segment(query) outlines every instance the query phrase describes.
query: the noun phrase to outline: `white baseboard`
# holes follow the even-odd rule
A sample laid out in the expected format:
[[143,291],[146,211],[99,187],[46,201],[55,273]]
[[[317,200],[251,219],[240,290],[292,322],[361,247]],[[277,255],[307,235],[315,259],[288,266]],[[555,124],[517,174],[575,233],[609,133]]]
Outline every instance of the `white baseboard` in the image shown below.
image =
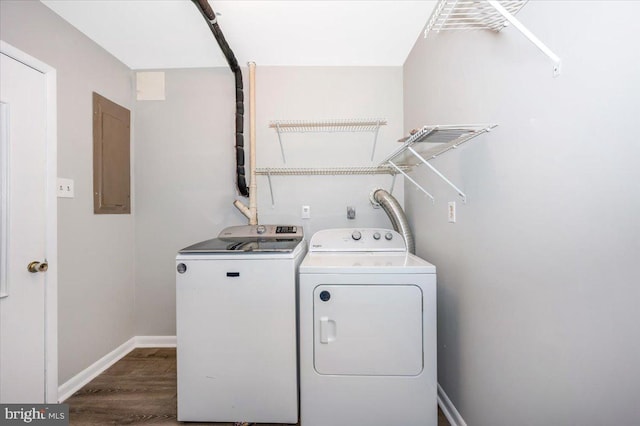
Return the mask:
[[163,347],[176,347],[176,336],[137,336],[130,339],[111,352],[106,355],[58,387],[58,400],[60,404],[96,377],[129,353],[136,348]]
[[176,347],[176,336],[135,336],[136,342],[135,348],[139,348],[165,347]]
[[438,384],[438,391],[437,393],[438,403],[443,413],[449,422],[451,426],[468,426],[452,402],[446,394],[440,384]]
[[79,373],[74,376],[58,388],[58,401],[62,402],[72,395],[74,393],[96,377],[135,348],[135,338],[131,338],[120,346],[97,361]]

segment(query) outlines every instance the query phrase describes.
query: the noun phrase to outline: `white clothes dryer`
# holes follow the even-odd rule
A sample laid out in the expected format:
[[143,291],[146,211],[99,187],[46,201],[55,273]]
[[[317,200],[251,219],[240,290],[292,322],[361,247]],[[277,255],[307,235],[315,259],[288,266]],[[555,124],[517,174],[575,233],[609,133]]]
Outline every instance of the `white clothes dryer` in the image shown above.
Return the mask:
[[301,426],[349,426],[356,425],[379,426],[437,426],[436,319],[436,267],[408,252],[403,237],[395,231],[383,229],[330,229],[317,232],[310,241],[309,252],[300,266],[299,310],[300,380],[300,411]]

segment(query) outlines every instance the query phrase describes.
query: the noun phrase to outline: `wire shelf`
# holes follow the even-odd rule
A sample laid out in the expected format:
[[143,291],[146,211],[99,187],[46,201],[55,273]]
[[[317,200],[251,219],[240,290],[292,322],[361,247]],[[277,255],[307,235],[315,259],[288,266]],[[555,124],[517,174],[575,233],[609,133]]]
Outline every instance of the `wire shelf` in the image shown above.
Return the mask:
[[489,29],[497,32],[510,24],[521,33],[548,57],[553,61],[553,77],[559,76],[561,71],[561,59],[547,46],[530,31],[514,16],[527,4],[528,0],[440,0],[433,12],[424,31],[424,35],[426,39],[430,31],[440,32],[446,30],[472,30]]
[[386,166],[394,168],[419,189],[434,201],[434,197],[417,182],[407,174],[406,170],[420,164],[424,164],[456,191],[466,204],[466,194],[433,166],[428,161],[444,153],[456,148],[465,142],[493,129],[496,125],[449,125],[425,126],[406,139],[401,147],[396,150],[381,163],[380,167]]
[[340,119],[318,120],[276,120],[270,122],[269,127],[274,128],[281,133],[294,133],[317,132],[376,132],[380,126],[388,124],[386,119]]
[[[487,132],[498,125],[484,125],[439,125],[425,126],[405,140],[403,145],[382,161],[380,165],[383,166],[391,161],[398,166],[412,167],[421,163],[420,159],[415,156],[414,151],[419,153],[420,156],[428,160],[433,159],[446,152],[483,133]],[[409,150],[410,147],[413,151]]]
[[257,168],[255,171],[256,175],[260,175],[267,176],[269,185],[272,207],[275,207],[275,200],[273,191],[273,187],[271,179],[272,176],[333,176],[356,175],[379,175],[383,174],[392,175],[394,183],[397,174],[406,174],[410,169],[406,167],[395,167],[388,164],[375,167],[346,167],[324,168]]
[[[398,173],[398,171],[390,166],[386,165],[382,165],[377,167],[356,167],[334,168],[256,168],[256,175],[279,176],[291,176],[314,175],[366,175],[389,174],[394,175]],[[408,167],[403,167],[403,169],[408,171]]]
[[[438,32],[448,30],[472,30],[489,29],[497,32],[508,25],[508,20],[490,4],[486,1],[474,0],[441,0],[437,5],[432,14],[428,22],[424,36],[426,37],[430,31]],[[502,0],[498,2],[510,15],[515,15],[526,4],[528,0]]]
[[374,158],[378,134],[380,127],[387,124],[386,119],[379,118],[377,119],[344,119],[312,120],[275,120],[270,122],[269,127],[275,129],[277,133],[283,162],[287,163],[281,136],[284,133],[337,132],[366,132],[373,133],[373,143],[371,157],[371,161]]

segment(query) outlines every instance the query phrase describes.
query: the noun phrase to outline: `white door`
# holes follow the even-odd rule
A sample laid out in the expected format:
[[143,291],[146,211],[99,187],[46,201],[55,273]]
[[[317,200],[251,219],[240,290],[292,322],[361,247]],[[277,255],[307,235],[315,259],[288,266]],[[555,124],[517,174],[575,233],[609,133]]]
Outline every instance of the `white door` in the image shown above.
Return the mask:
[[420,374],[423,369],[422,291],[418,286],[410,285],[319,285],[314,290],[313,316],[314,320],[314,368],[321,375],[406,376],[414,376]]
[[[1,111],[0,138],[2,142],[1,172],[4,182],[2,190],[2,225],[0,257],[2,261],[0,275],[0,403],[41,403],[46,401],[45,374],[45,309],[47,277],[44,265],[47,257],[45,235],[46,231],[47,135],[47,82],[44,74],[4,54],[0,54],[0,93]],[[33,272],[28,272],[28,265],[33,261],[39,263],[32,265]]]

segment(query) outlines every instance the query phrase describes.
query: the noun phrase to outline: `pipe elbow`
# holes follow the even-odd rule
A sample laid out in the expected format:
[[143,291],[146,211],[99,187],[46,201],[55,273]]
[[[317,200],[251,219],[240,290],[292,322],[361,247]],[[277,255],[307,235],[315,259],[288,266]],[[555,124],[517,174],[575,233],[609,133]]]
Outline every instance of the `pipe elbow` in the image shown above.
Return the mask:
[[399,202],[387,191],[383,189],[375,189],[372,194],[372,201],[380,205],[389,218],[395,231],[399,232],[404,238],[407,248],[410,253],[415,254],[415,242],[405,214]]
[[233,203],[233,204],[246,218],[251,219],[251,212],[249,208],[240,201],[236,199]]

